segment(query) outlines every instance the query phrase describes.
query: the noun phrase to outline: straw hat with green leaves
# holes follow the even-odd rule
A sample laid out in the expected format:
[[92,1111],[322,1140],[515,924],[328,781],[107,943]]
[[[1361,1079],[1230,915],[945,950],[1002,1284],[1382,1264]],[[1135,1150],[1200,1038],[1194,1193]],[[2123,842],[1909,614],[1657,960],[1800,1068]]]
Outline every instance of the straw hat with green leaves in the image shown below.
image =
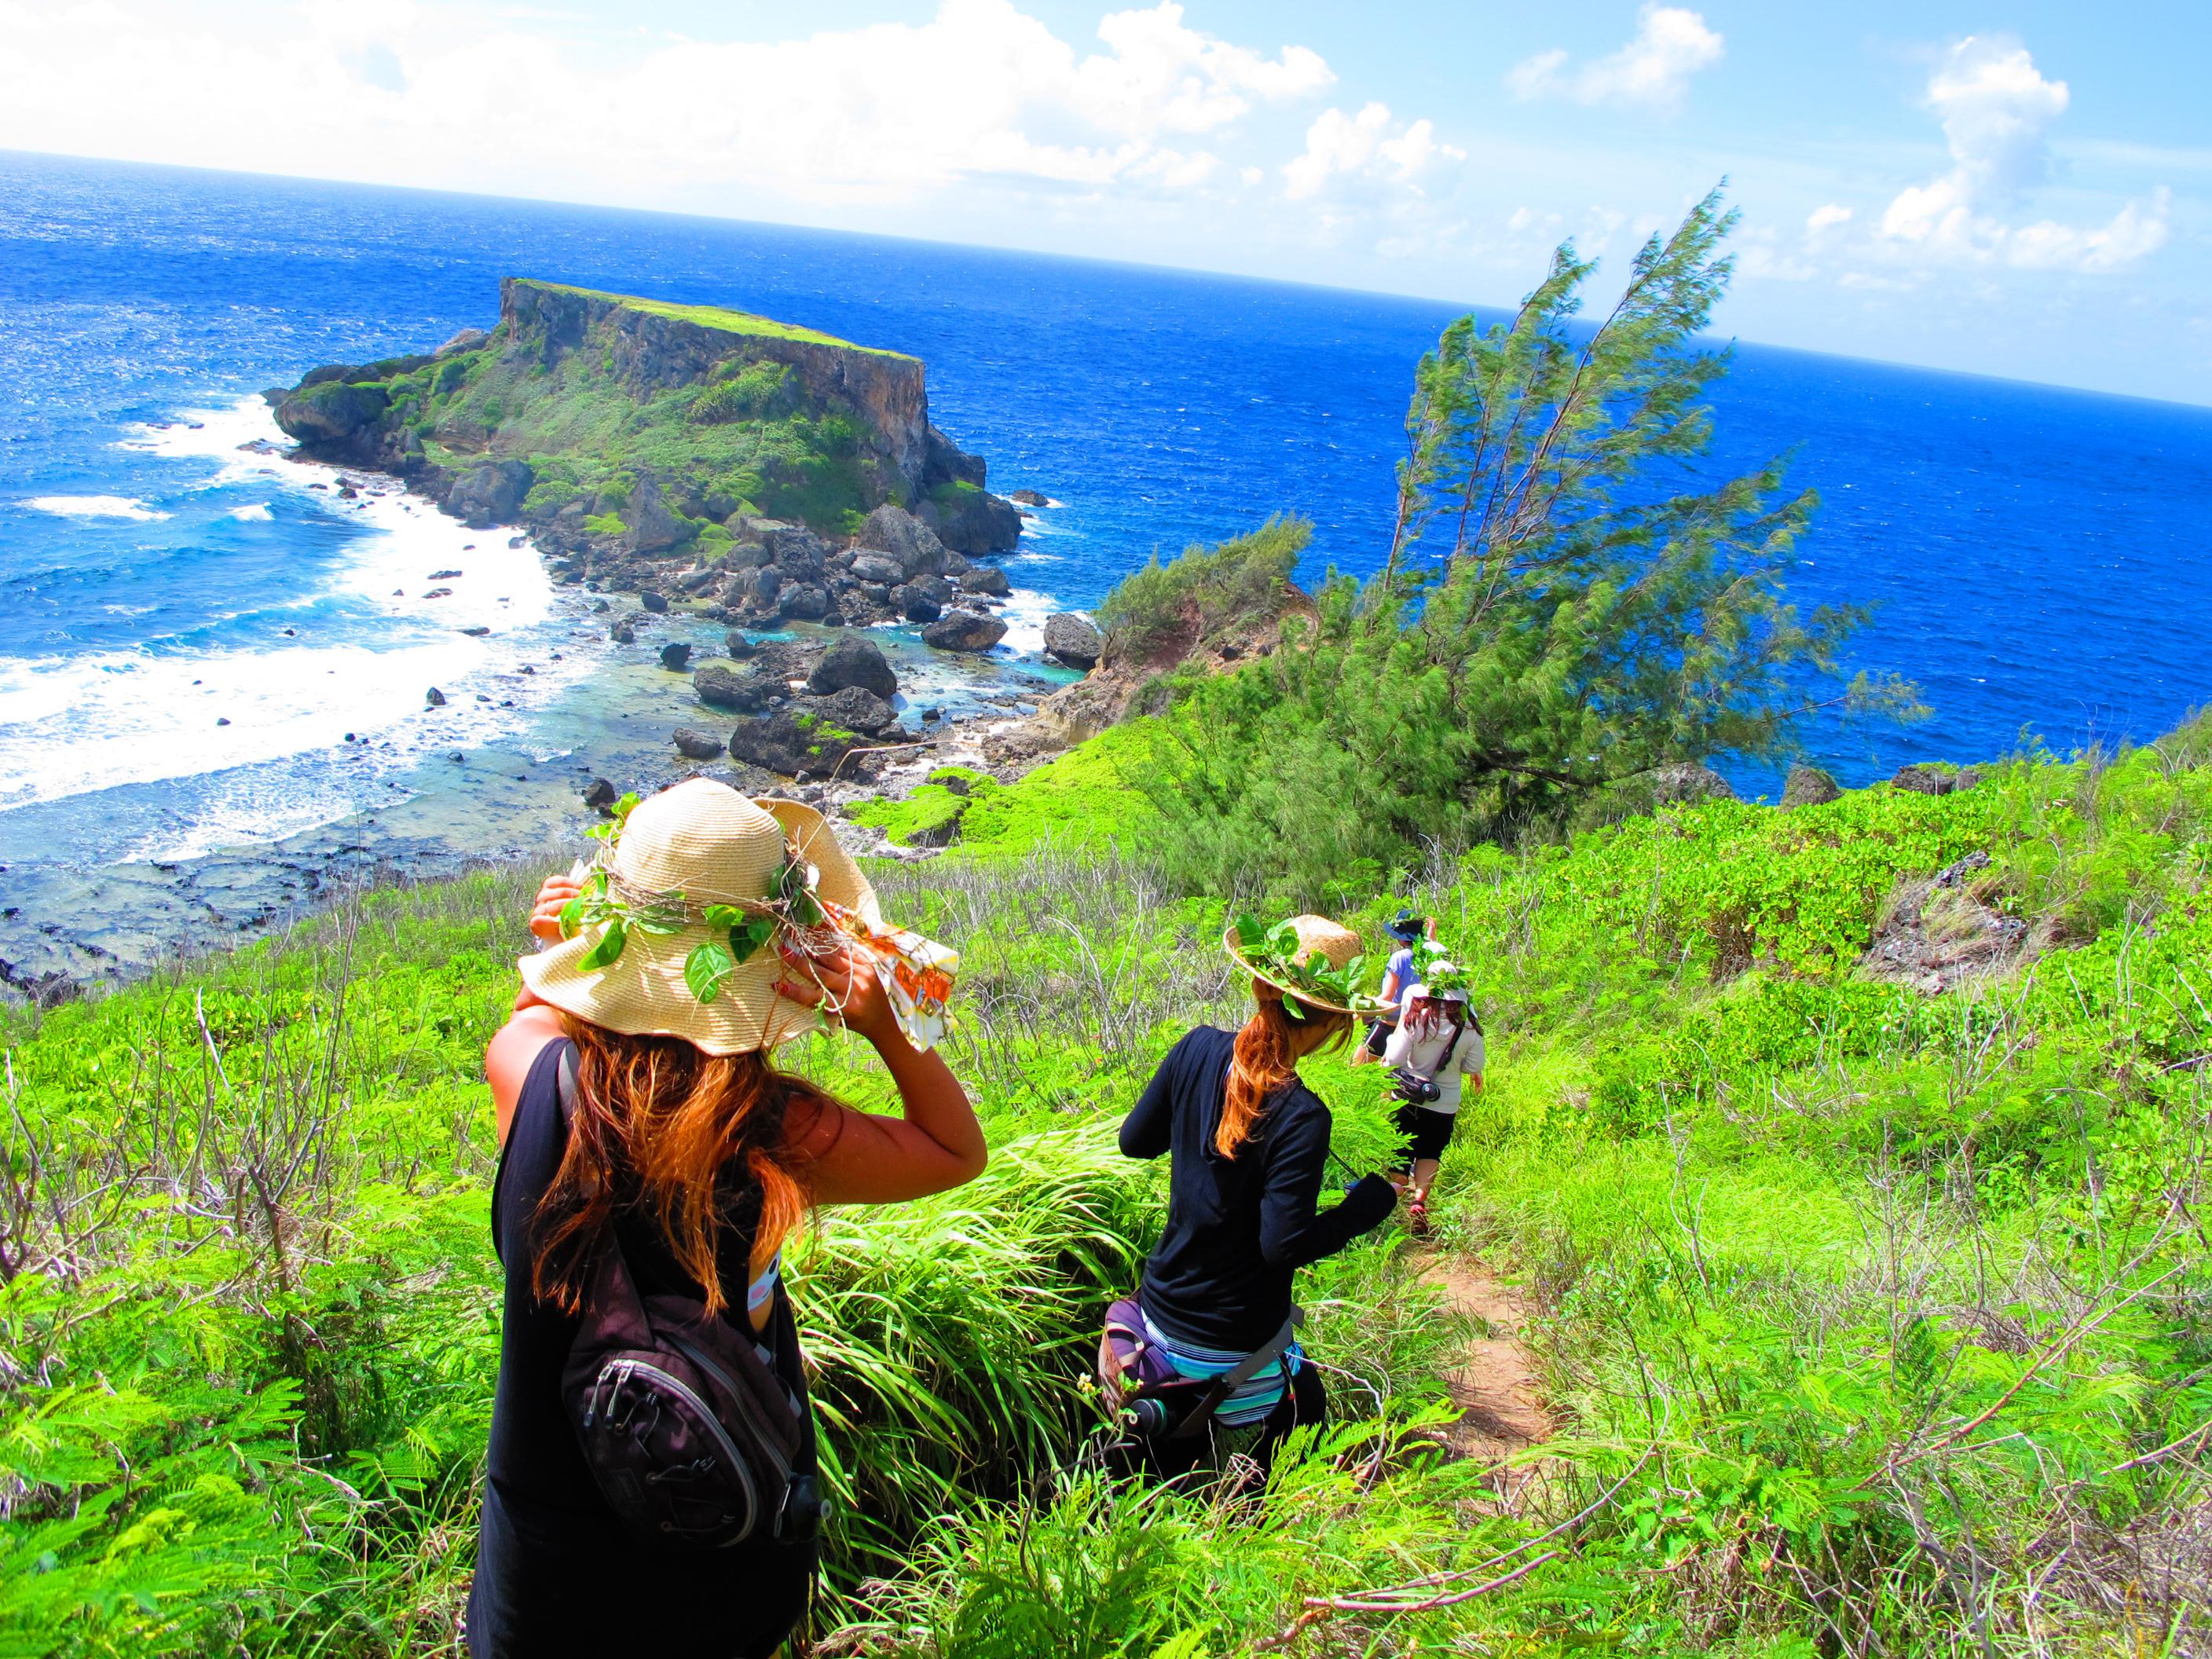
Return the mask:
[[623,808],[607,838],[613,842],[562,916],[563,941],[520,961],[523,981],[544,1002],[612,1031],[682,1037],[708,1054],[724,1055],[769,1048],[821,1024],[817,1011],[778,995],[779,944],[816,956],[844,945],[833,906],[873,930],[883,927],[872,888],[817,811],[799,802],[750,799],[719,781],[696,777]]
[[1382,999],[1364,988],[1367,959],[1358,935],[1334,921],[1315,915],[1300,915],[1268,927],[1249,915],[1241,915],[1224,934],[1224,949],[1239,967],[1296,1000],[1285,1006],[1296,1017],[1296,1005],[1319,1011],[1350,1014],[1375,1013],[1386,1006]]

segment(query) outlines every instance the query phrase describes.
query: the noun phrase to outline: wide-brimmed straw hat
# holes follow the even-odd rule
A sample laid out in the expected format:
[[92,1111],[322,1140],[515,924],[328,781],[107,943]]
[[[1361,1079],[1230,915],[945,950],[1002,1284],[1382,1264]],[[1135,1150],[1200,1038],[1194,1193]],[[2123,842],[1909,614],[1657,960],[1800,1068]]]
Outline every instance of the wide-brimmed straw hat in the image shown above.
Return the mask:
[[[1330,968],[1340,971],[1364,953],[1360,936],[1332,920],[1311,914],[1292,917],[1289,925],[1296,931],[1297,945],[1290,959],[1295,964],[1307,964],[1317,957]],[[1222,943],[1230,957],[1244,970],[1310,1008],[1347,1014],[1362,1012],[1367,1010],[1331,1000],[1298,984],[1265,963],[1255,962],[1240,945],[1237,928],[1225,929]]]
[[816,872],[811,890],[875,926],[881,922],[874,890],[818,811],[795,800],[750,799],[721,782],[695,777],[638,803],[623,825],[610,862],[611,883],[635,903],[648,905],[677,895],[672,932],[629,927],[618,957],[603,968],[581,965],[611,925],[603,921],[519,963],[525,984],[547,1004],[614,1032],[680,1037],[709,1054],[727,1055],[769,1048],[823,1024],[817,1012],[778,994],[775,985],[787,970],[772,943],[723,975],[711,1000],[702,1002],[686,981],[685,963],[694,949],[727,936],[728,927],[710,928],[698,912],[706,905],[757,906],[772,901],[789,851]]

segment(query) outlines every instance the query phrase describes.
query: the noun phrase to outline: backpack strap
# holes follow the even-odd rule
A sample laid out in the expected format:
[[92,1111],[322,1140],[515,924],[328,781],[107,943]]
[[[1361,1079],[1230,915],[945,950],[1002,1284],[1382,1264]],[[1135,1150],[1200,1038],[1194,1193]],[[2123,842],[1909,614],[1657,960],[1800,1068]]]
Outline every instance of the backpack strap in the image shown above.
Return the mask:
[[1304,1310],[1293,1304],[1280,1330],[1266,1344],[1252,1352],[1229,1370],[1212,1379],[1194,1408],[1170,1434],[1170,1438],[1183,1438],[1196,1435],[1215,1412],[1238,1389],[1287,1352],[1305,1317]]

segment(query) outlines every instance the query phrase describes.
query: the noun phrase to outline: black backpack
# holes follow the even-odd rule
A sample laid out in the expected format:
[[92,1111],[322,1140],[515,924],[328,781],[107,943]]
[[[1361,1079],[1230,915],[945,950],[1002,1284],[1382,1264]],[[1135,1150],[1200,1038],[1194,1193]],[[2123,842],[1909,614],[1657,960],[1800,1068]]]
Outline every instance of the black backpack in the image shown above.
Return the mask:
[[[765,1350],[749,1330],[707,1312],[703,1301],[683,1295],[640,1296],[618,1242],[611,1234],[594,1270],[561,1386],[564,1407],[601,1493],[628,1529],[643,1542],[708,1549],[757,1542],[803,1542],[818,1535],[823,1504],[814,1474],[813,1431],[789,1302],[779,1279]],[[558,1064],[563,1123],[573,1115],[575,1057],[571,1048]]]

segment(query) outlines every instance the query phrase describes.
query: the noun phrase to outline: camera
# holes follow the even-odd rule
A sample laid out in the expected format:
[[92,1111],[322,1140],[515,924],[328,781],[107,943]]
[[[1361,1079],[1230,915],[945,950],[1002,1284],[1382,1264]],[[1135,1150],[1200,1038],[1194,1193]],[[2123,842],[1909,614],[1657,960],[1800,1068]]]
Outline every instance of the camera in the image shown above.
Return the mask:
[[1425,1105],[1440,1099],[1442,1091],[1436,1082],[1408,1068],[1401,1067],[1394,1071],[1395,1097],[1409,1104]]

